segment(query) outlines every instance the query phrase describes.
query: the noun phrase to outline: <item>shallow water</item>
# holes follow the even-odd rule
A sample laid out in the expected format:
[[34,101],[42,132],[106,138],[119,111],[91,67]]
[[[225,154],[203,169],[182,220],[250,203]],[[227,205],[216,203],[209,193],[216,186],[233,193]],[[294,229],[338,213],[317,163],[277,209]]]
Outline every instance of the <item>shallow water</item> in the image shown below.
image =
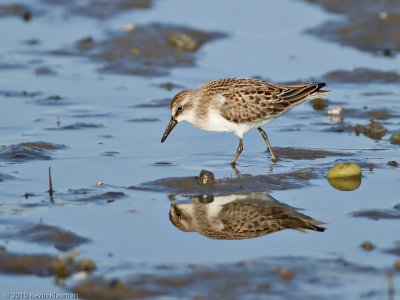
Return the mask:
[[[30,254],[69,255],[53,247],[55,243],[15,233],[28,226],[51,226],[89,240],[74,248],[79,251],[79,257],[93,260],[97,267],[92,276],[125,279],[146,272],[158,276],[160,266],[167,266],[166,275],[177,276],[180,266],[209,264],[215,272],[233,269],[235,262],[280,257],[275,267],[291,268],[293,259],[303,257],[324,270],[324,258],[335,265],[333,274],[345,273],[338,260],[376,268],[378,275],[365,274],[356,268],[351,272],[353,280],[375,284],[350,286],[342,281],[308,287],[303,281],[293,283],[293,298],[304,299],[310,290],[321,298],[331,299],[330,285],[342,287],[334,296],[343,299],[361,298],[372,290],[379,290],[371,299],[387,297],[386,270],[392,269],[397,256],[385,251],[396,246],[399,219],[372,219],[354,216],[365,210],[391,210],[399,203],[398,194],[399,169],[386,164],[390,161],[400,162],[399,146],[390,143],[391,134],[399,131],[400,89],[397,83],[329,80],[329,106],[323,110],[314,110],[310,102],[299,106],[267,126],[266,130],[281,159],[276,166],[272,166],[259,132],[252,132],[245,136],[243,152],[235,172],[229,164],[239,141],[230,134],[204,132],[186,124],[178,124],[164,145],[159,143],[169,118],[168,101],[180,88],[169,90],[159,86],[167,82],[189,88],[213,78],[261,76],[276,81],[294,81],[300,79],[319,78],[329,71],[362,67],[374,70],[399,72],[399,57],[387,58],[330,43],[305,34],[305,30],[337,17],[309,4],[299,1],[254,1],[248,7],[236,1],[192,1],[172,0],[155,2],[152,8],[125,12],[103,20],[76,15],[63,6],[52,6],[46,2],[26,1],[41,12],[27,23],[16,17],[1,17],[0,35],[2,39],[0,63],[18,66],[0,69],[0,131],[2,138],[0,152],[0,243],[11,253]],[[326,231],[304,233],[288,229],[262,237],[237,241],[215,241],[196,233],[182,232],[171,224],[168,216],[172,193],[179,202],[188,202],[187,195],[203,194],[205,190],[189,189],[178,180],[198,175],[203,168],[210,171],[223,183],[221,190],[211,186],[205,193],[231,195],[240,192],[265,192],[287,205],[301,209],[301,213],[326,223]],[[205,44],[193,54],[195,67],[167,67],[169,74],[162,77],[122,75],[101,71],[102,65],[84,57],[51,55],[50,50],[67,49],[83,38],[105,39],[108,32],[121,32],[126,24],[147,24],[152,22],[185,26],[210,32],[222,32],[229,36]],[[0,291],[70,291],[84,281],[69,278],[64,286],[47,277],[13,274],[0,267]],[[337,191],[327,181],[324,176],[333,164],[343,161],[357,162],[361,167],[363,175],[360,188],[351,192]],[[334,128],[370,124],[371,111],[390,110],[389,117],[379,120],[388,132],[379,140]],[[168,289],[160,292],[175,298],[189,297],[202,287],[185,283],[188,288],[177,294]],[[19,147],[20,143],[40,141],[66,147],[28,149]],[[52,169],[54,196],[48,196],[48,167]],[[334,119],[327,112],[336,106],[343,107],[342,117]],[[369,253],[359,247],[366,240],[377,246]],[[39,67],[48,67],[57,74],[38,75]],[[246,278],[261,280],[258,271],[246,273]],[[276,299],[285,299],[288,295],[281,291],[272,293]],[[394,276],[395,291],[400,289],[399,276]],[[183,7],[197,14],[185,14],[177,7]],[[257,290],[254,295],[260,297],[268,290]],[[23,42],[38,38],[39,44]],[[174,186],[160,185],[159,182],[172,182]],[[286,147],[300,149],[293,154]],[[331,151],[327,153],[315,155],[315,151]]]

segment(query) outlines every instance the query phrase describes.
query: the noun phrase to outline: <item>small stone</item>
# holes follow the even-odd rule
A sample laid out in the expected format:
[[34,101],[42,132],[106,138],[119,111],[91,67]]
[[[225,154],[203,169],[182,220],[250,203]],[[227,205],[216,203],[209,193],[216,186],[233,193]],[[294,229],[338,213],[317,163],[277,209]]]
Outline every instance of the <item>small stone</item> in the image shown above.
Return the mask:
[[396,271],[400,271],[400,259],[397,259],[395,262],[394,266],[396,270]]
[[53,272],[56,277],[61,279],[62,278],[67,278],[71,273],[70,267],[68,265],[66,260],[62,259],[58,259],[54,261],[53,266]]
[[361,135],[360,134],[363,130],[363,126],[359,124],[356,124],[354,127],[354,131],[357,136]]
[[400,145],[400,135],[399,133],[395,133],[394,135],[393,133],[390,140],[391,144]]
[[318,110],[318,111],[326,109],[328,106],[328,101],[324,99],[320,98],[319,98],[312,100],[312,106],[314,110]]
[[386,164],[389,166],[394,167],[398,167],[399,165],[397,161],[390,161]]
[[58,95],[50,95],[52,96],[48,96],[46,99],[46,100],[53,101],[57,101],[62,100],[62,97]]
[[331,109],[328,112],[329,115],[333,116],[337,116],[341,115],[342,111],[342,108],[340,107],[335,107]]
[[135,24],[131,23],[127,23],[129,24],[125,24],[123,27],[123,31],[126,32],[130,32],[134,30],[135,28]]
[[42,66],[43,67],[39,67],[35,69],[35,74],[41,76],[43,76],[48,75],[46,76],[53,75],[57,75],[57,72],[56,72],[52,69],[48,67]]
[[372,120],[370,124],[363,126],[363,134],[368,137],[372,139],[379,140],[386,134],[387,130],[380,122]]
[[359,188],[361,184],[361,177],[349,177],[345,178],[334,178],[328,179],[329,184],[334,188],[340,191],[353,191]]
[[95,268],[95,263],[91,260],[87,259],[83,259],[83,260],[78,261],[75,266],[78,270],[88,272],[88,273],[92,272]]
[[327,179],[330,185],[336,189],[342,191],[352,191],[358,188],[361,184],[361,168],[357,164],[351,163],[339,163],[330,170],[327,175]]
[[123,289],[124,287],[124,285],[122,281],[118,279],[112,279],[109,284],[109,287],[115,290]]
[[361,169],[357,164],[353,163],[338,163],[340,164],[336,164],[333,168],[331,168],[327,175],[328,178],[334,178],[355,177],[361,177]]
[[186,34],[180,33],[176,34],[171,34],[167,35],[167,39],[170,44],[175,47],[182,50],[189,52],[193,52],[197,50],[199,46],[197,42],[191,37]]
[[214,182],[214,174],[212,172],[205,170],[201,170],[201,171],[198,178],[198,184],[203,185],[213,184]]
[[199,195],[198,198],[199,202],[204,204],[208,204],[213,202],[214,200],[214,196],[212,195]]
[[84,271],[81,271],[76,273],[72,276],[73,280],[78,281],[82,281],[88,278],[88,273]]
[[30,21],[32,17],[32,13],[31,12],[27,10],[27,11],[24,12],[22,16],[22,19],[26,22]]
[[384,55],[382,56],[389,57],[394,57],[395,53],[392,49],[384,49],[382,54]]
[[372,251],[375,247],[371,242],[367,241],[363,242],[360,246],[366,251]]
[[386,12],[380,12],[379,14],[379,18],[382,20],[384,20],[388,18],[388,13]]
[[131,49],[131,54],[134,56],[139,56],[141,53],[140,49],[136,47],[135,47]]
[[369,171],[373,171],[375,167],[375,164],[371,163],[368,163],[367,165],[369,169]]
[[83,50],[87,50],[93,47],[94,41],[92,37],[90,36],[83,38],[80,40],[76,42],[76,47],[80,50],[85,51]]
[[293,279],[295,272],[293,270],[281,268],[276,269],[272,270],[277,273],[280,277],[282,279],[287,281]]

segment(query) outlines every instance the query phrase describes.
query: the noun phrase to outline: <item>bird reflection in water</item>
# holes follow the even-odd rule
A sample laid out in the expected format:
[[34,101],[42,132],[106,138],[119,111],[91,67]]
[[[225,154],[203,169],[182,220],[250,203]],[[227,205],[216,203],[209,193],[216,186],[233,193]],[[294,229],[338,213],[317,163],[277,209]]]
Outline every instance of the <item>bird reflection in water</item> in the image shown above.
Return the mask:
[[233,240],[254,238],[287,229],[292,229],[302,231],[311,230],[322,232],[326,229],[320,226],[323,222],[319,221],[300,213],[294,208],[278,201],[268,194],[262,193],[250,193],[225,196],[214,196],[204,195],[190,198],[190,203],[172,204],[170,209],[169,216],[171,223],[184,232],[197,232],[209,238],[214,239]]

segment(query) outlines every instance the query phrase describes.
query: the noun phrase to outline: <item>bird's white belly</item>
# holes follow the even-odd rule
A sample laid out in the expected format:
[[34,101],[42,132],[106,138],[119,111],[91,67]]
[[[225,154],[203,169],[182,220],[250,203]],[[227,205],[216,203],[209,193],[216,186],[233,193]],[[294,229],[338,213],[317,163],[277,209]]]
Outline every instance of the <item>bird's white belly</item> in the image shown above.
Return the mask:
[[268,119],[253,123],[245,123],[239,124],[231,122],[222,117],[217,111],[210,111],[207,118],[202,120],[195,120],[198,122],[192,122],[195,126],[207,131],[226,132],[232,132],[241,138],[242,138],[244,134],[251,130],[251,129],[256,128],[270,122],[273,119]]

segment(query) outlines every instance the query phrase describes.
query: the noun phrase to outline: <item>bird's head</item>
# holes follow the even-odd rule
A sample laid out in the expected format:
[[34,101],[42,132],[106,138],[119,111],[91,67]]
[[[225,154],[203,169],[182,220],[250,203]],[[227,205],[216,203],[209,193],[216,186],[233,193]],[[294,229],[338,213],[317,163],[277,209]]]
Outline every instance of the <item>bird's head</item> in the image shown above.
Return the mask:
[[183,90],[174,96],[171,102],[170,106],[171,114],[171,118],[169,123],[161,140],[161,144],[165,141],[172,130],[177,124],[179,122],[190,119],[193,112],[193,103],[190,96],[192,90]]
[[193,228],[192,204],[171,204],[171,207],[169,213],[169,218],[172,224],[176,227],[182,231],[187,232],[191,232],[195,231]]

